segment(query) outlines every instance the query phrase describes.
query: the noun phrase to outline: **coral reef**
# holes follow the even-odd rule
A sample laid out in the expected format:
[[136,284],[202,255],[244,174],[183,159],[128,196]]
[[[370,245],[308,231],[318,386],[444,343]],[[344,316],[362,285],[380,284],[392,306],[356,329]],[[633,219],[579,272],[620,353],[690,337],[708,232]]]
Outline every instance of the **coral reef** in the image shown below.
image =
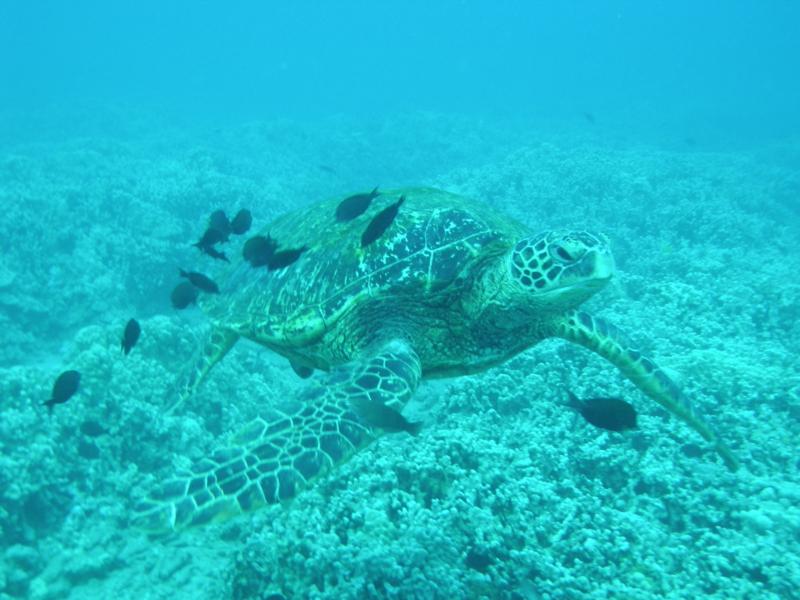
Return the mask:
[[[145,120],[133,134],[5,144],[0,151],[0,324],[4,335],[0,361],[0,599],[109,598],[384,598],[790,598],[800,586],[800,469],[795,450],[800,428],[798,264],[798,225],[792,202],[800,194],[796,172],[773,152],[717,154],[603,146],[596,140],[498,127],[443,116],[409,114],[380,122],[252,123],[212,133],[153,133]],[[293,501],[228,522],[170,537],[149,539],[129,526],[130,509],[141,491],[202,455],[269,404],[302,385],[283,360],[254,345],[241,344],[217,367],[201,391],[175,415],[164,414],[176,380],[206,329],[196,309],[176,314],[168,299],[180,265],[214,271],[215,265],[190,248],[211,209],[249,207],[259,225],[292,207],[343,192],[416,183],[435,185],[485,200],[536,229],[573,226],[605,231],[615,249],[620,280],[590,302],[590,309],[613,321],[675,374],[698,412],[705,414],[740,456],[745,467],[731,475],[688,429],[648,401],[606,363],[582,349],[550,340],[485,374],[423,384],[410,408],[426,422],[420,436],[387,435]],[[640,428],[622,435],[593,430],[564,405],[567,388],[579,395],[621,395],[637,406]],[[83,373],[80,393],[49,415],[43,403],[57,374],[68,367]],[[127,358],[120,353],[119,338],[126,320],[135,314],[142,324],[142,339]],[[103,430],[89,436],[81,428],[88,420]]]

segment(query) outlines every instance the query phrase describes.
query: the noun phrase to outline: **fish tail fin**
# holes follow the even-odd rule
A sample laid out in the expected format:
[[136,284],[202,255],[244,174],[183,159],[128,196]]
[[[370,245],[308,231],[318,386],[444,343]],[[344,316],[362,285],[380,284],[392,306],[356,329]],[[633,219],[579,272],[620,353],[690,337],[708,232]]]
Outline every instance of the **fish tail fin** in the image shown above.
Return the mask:
[[48,414],[52,414],[54,405],[55,405],[55,401],[51,399],[42,403],[42,406],[47,406],[48,410]]
[[421,430],[424,424],[424,421],[418,421],[414,422],[409,422],[406,431],[413,436],[417,436]]
[[373,198],[374,198],[380,195],[379,188],[379,186],[377,186],[373,188],[373,189],[370,193],[370,197]]
[[405,195],[401,195],[397,202],[396,201],[396,206],[399,208],[404,202],[406,198],[405,199]]
[[568,398],[566,405],[579,413],[583,407],[583,403],[571,390],[567,390]]
[[179,268],[179,275],[184,278],[188,278],[188,273],[184,270],[181,268]]

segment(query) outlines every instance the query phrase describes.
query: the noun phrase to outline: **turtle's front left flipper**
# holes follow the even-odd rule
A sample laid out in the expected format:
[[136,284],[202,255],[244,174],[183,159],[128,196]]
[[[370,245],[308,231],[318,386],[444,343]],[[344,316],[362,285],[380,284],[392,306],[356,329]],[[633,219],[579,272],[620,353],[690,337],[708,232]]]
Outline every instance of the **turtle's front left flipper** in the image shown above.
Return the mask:
[[291,499],[310,482],[343,462],[386,430],[364,418],[362,408],[373,403],[381,409],[399,411],[409,400],[418,386],[421,373],[419,357],[404,341],[392,340],[362,361],[341,367],[302,392],[297,399],[251,423],[233,439],[229,447],[219,449],[192,466],[191,473],[167,481],[137,505],[133,525],[152,532],[164,532],[212,522],[263,506]]
[[614,364],[638,387],[648,396],[688,424],[712,445],[729,469],[736,470],[740,464],[732,452],[719,438],[709,425],[695,414],[687,398],[683,395],[678,387],[653,360],[645,356],[631,344],[620,330],[610,323],[581,311],[570,311],[557,325],[555,335],[589,348]]
[[182,373],[176,384],[169,391],[168,406],[165,414],[171,414],[182,406],[184,402],[193,396],[208,375],[212,368],[223,359],[239,339],[239,335],[232,331],[221,328],[213,328],[187,370]]

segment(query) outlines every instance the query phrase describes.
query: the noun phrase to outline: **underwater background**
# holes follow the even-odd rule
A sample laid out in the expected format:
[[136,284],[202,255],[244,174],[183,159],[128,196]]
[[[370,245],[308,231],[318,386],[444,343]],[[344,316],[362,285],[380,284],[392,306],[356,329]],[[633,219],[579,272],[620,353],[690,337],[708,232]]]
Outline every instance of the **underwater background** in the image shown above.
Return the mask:
[[[666,598],[800,598],[800,109],[800,4],[786,1],[560,2],[104,2],[0,3],[0,599],[491,598],[528,599]],[[549,339],[484,374],[422,383],[409,409],[426,423],[419,435],[386,435],[292,501],[214,525],[151,539],[131,525],[132,508],[145,491],[214,448],[265,408],[304,385],[283,359],[252,343],[239,343],[186,406],[168,416],[169,393],[209,326],[197,307],[177,312],[169,302],[181,266],[215,275],[219,266],[192,247],[214,209],[251,209],[256,229],[293,208],[375,187],[436,186],[485,202],[535,231],[562,227],[603,231],[612,245],[619,274],[586,308],[616,324],[675,376],[695,407],[720,433],[743,464],[730,473],[693,431],[650,401],[608,363],[580,347]],[[579,396],[625,397],[638,411],[638,429],[620,434],[593,428],[566,405],[567,389]],[[46,402],[59,372],[80,370],[80,392],[48,414]],[[142,324],[141,340],[127,357],[120,350],[121,331],[132,316]]]

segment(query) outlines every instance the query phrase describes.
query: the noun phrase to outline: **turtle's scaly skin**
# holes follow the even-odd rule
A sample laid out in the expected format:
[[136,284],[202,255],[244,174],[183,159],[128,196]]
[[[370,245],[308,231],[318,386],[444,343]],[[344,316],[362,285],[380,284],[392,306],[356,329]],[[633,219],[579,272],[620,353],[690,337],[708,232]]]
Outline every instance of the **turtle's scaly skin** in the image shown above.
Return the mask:
[[[214,325],[211,338],[186,379],[183,397],[187,397],[240,337],[247,337],[287,357],[298,372],[312,368],[331,372],[313,379],[304,392],[240,434],[231,446],[196,464],[191,473],[166,483],[139,506],[138,522],[149,529],[173,529],[205,522],[286,499],[382,433],[351,408],[376,403],[400,410],[412,395],[421,379],[474,373],[500,363],[547,337],[561,337],[589,348],[616,365],[642,391],[691,426],[716,449],[728,467],[736,469],[736,459],[694,412],[675,384],[652,360],[642,355],[616,327],[575,309],[606,285],[614,273],[613,259],[603,238],[586,232],[548,232],[538,235],[487,207],[437,189],[408,189],[383,192],[364,215],[342,224],[334,218],[339,199],[325,202],[283,216],[260,233],[277,239],[281,248],[309,247],[296,263],[274,273],[239,262],[220,282],[221,294],[203,297],[202,306]],[[360,236],[375,214],[402,195],[406,198],[396,219],[380,239],[362,249]]]

